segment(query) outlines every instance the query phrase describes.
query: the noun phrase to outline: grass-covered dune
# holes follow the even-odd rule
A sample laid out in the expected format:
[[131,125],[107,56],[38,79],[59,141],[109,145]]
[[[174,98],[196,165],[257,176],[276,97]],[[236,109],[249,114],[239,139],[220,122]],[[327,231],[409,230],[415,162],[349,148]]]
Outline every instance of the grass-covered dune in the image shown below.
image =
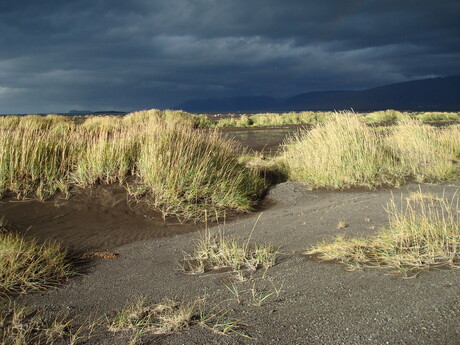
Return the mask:
[[397,186],[414,179],[419,182],[435,182],[458,178],[460,174],[460,125],[443,128],[436,128],[413,119],[405,119],[395,126],[383,131],[367,126],[365,121],[361,116],[351,113],[343,113],[331,117],[324,123],[317,126],[311,130],[302,130],[286,142],[281,160],[290,179],[302,182],[312,188],[348,188],[354,186],[362,186],[372,188],[383,185]]
[[156,208],[166,215],[171,214],[190,219],[202,219],[206,213],[210,215],[221,214],[227,210],[249,211],[264,188],[264,182],[251,170],[239,163],[235,154],[235,142],[223,139],[215,130],[198,130],[204,121],[202,117],[181,112],[152,110],[133,113],[122,117],[90,117],[78,125],[68,117],[53,115],[43,116],[8,116],[0,118],[0,197],[9,191],[20,198],[32,196],[42,200],[58,192],[69,194],[73,187],[88,187],[97,183],[120,183],[128,186],[128,191],[136,197],[143,196]]
[[[330,118],[334,116],[337,112],[324,112],[304,111],[302,112],[270,113],[265,113],[250,115],[243,115],[239,117],[220,119],[211,124],[205,124],[217,127],[254,127],[275,126],[295,124],[314,125],[323,123]],[[377,124],[396,123],[403,120],[414,119],[427,123],[440,123],[447,122],[452,123],[460,122],[460,113],[450,112],[424,112],[416,113],[402,112],[394,110],[385,110],[376,112],[356,114],[367,124]]]

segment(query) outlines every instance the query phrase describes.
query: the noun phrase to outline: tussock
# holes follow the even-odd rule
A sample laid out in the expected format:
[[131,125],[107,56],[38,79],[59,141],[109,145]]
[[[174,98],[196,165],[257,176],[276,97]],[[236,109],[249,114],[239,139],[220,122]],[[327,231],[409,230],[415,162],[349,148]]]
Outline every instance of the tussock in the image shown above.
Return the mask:
[[420,182],[437,182],[454,179],[460,176],[459,154],[460,150],[459,127],[435,128],[413,119],[402,119],[396,127],[381,131],[368,127],[361,116],[352,113],[336,114],[323,124],[317,126],[311,130],[302,130],[286,141],[284,148],[283,159],[289,178],[302,182],[311,188],[346,188],[357,186],[372,188],[384,185],[398,186],[408,180],[415,179]]
[[376,266],[393,268],[401,272],[417,272],[435,267],[456,267],[460,258],[460,246],[459,197],[455,196],[450,200],[437,196],[432,198],[418,198],[407,201],[401,200],[402,206],[397,206],[394,200],[390,201],[387,208],[389,215],[389,226],[370,238],[352,238],[338,237],[334,242],[325,242],[307,251],[306,254],[316,256],[323,260],[337,260],[347,265],[351,268],[357,268],[363,266]]
[[0,229],[0,294],[22,293],[30,291],[34,291],[41,290],[53,285],[57,284],[71,275],[72,271],[66,252],[57,244],[49,242],[43,244],[39,244],[34,240],[24,238],[17,234],[9,232],[2,226]]
[[201,130],[195,128],[204,126],[207,120],[206,116],[174,111],[149,110],[129,114],[122,118],[113,116],[91,117],[78,126],[65,116],[45,116],[5,117],[0,119],[0,197],[9,192],[16,194],[18,198],[33,197],[43,200],[59,192],[69,196],[72,188],[79,187],[83,188],[100,183],[114,183],[127,184],[134,197],[144,197],[155,208],[167,215],[176,215],[182,218],[197,220],[203,219],[205,212],[221,216],[228,211],[250,211],[265,187],[264,181],[256,173],[239,162],[235,154],[235,143],[222,138],[215,130]]

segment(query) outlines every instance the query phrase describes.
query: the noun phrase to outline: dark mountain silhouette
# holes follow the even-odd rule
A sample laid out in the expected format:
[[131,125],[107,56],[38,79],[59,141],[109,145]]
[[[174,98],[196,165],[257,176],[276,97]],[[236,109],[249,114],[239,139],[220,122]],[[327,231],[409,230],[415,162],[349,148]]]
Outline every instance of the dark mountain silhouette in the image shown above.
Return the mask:
[[90,114],[93,112],[90,110],[71,110],[67,113],[72,115],[85,114]]
[[189,100],[173,108],[176,109],[180,109],[191,112],[207,112],[211,113],[226,112],[237,112],[241,111],[252,112],[260,111],[262,109],[274,109],[280,106],[280,101],[272,97],[264,96],[255,96],[253,97],[238,97],[197,99]]
[[123,115],[127,114],[127,112],[121,111],[116,111],[112,110],[106,111],[102,111],[82,110],[71,110],[67,113],[70,115]]
[[359,91],[325,91],[304,93],[285,99],[276,99],[268,96],[223,98],[217,99],[202,99],[190,100],[180,104],[174,108],[194,112],[254,112],[271,111],[330,110],[353,109],[357,111],[365,111],[387,109],[430,111],[429,110],[447,111],[460,110],[460,76],[453,76],[444,78],[435,78],[392,84]]

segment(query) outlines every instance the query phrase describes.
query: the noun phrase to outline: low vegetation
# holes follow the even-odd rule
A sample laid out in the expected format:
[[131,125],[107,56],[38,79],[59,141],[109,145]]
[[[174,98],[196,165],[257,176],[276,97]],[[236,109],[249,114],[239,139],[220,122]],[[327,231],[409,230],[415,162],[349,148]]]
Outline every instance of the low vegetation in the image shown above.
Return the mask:
[[202,235],[192,253],[186,253],[183,262],[185,272],[197,273],[201,273],[213,270],[230,270],[234,272],[240,272],[244,270],[254,271],[260,268],[267,269],[275,265],[278,252],[276,248],[271,244],[259,245],[250,243],[250,237],[245,241],[239,240],[235,238],[225,236],[222,231],[213,232],[209,231],[205,231]]
[[333,115],[333,112],[318,112],[307,111],[303,112],[291,112],[279,114],[280,113],[263,113],[250,116],[245,115],[235,118],[219,119],[214,125],[217,127],[252,127],[275,126],[294,124],[316,125],[325,121],[327,117]]
[[99,183],[128,183],[128,189],[134,197],[143,197],[155,208],[167,215],[172,214],[187,219],[201,220],[206,212],[220,216],[227,211],[249,211],[265,188],[264,181],[238,161],[234,142],[224,139],[214,130],[198,130],[206,122],[204,117],[180,112],[151,110],[129,114],[124,117],[89,117],[80,125],[63,116],[44,116],[6,117],[0,118],[0,197],[9,191],[21,198],[34,196],[42,201],[58,192],[69,195],[73,187],[87,187]]
[[[250,115],[244,115],[237,117],[220,119],[213,123],[206,124],[217,127],[253,127],[274,126],[289,125],[293,124],[302,125],[317,125],[322,123],[334,116],[337,112],[322,112],[304,111],[302,112],[272,113],[265,113]],[[415,119],[421,122],[431,123],[432,122],[440,123],[445,122],[460,122],[460,113],[448,112],[434,112],[414,113],[402,112],[390,109],[368,113],[358,114],[367,124],[376,125],[381,124],[396,123],[405,119]]]
[[24,238],[17,234],[7,231],[0,223],[0,294],[22,293],[30,291],[34,291],[41,290],[61,282],[71,275],[72,269],[66,253],[58,244],[49,242],[43,244],[39,244],[34,240]]
[[390,201],[387,210],[389,214],[389,226],[381,230],[374,236],[367,238],[346,238],[342,236],[331,242],[324,242],[307,251],[306,255],[312,255],[322,260],[336,260],[345,264],[352,268],[367,266],[389,267],[401,272],[417,272],[435,267],[455,267],[460,259],[460,232],[459,197],[457,196],[449,200],[443,197],[420,194],[412,196],[407,200],[401,200],[401,206],[397,206],[394,200]]
[[401,120],[400,124],[386,131],[381,131],[368,127],[360,116],[352,113],[336,114],[323,124],[317,126],[311,130],[301,130],[286,142],[283,155],[284,163],[289,178],[302,182],[311,188],[325,187],[330,188],[348,188],[354,186],[373,188],[384,185],[397,186],[413,178],[420,182],[437,182],[460,177],[460,164],[459,147],[460,127],[435,128],[412,119]]
[[130,344],[136,344],[145,336],[166,334],[183,330],[194,325],[199,325],[216,333],[224,335],[235,334],[240,334],[239,330],[240,326],[239,322],[229,317],[225,311],[217,311],[207,307],[204,299],[199,299],[189,303],[166,299],[157,304],[148,304],[145,298],[140,298],[133,303],[128,305],[111,318],[108,328],[112,333],[129,332],[131,335]]
[[145,299],[138,299],[136,302],[128,306],[119,312],[113,317],[109,326],[109,330],[113,332],[117,332],[129,330],[137,330],[141,329],[145,332],[156,334],[164,334],[180,330],[192,324],[195,310],[195,303],[181,303],[168,299],[154,305],[147,305]]
[[83,325],[75,319],[63,314],[52,316],[43,309],[35,309],[17,305],[13,303],[4,303],[0,309],[0,344],[5,345],[21,345],[25,344],[36,345],[66,344],[73,345],[90,339],[96,323],[86,321]]

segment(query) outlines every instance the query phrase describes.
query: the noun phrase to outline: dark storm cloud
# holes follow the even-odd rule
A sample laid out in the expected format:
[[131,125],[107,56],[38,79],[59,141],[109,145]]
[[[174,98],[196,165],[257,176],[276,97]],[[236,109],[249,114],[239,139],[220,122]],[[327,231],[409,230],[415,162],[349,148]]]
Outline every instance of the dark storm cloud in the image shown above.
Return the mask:
[[100,0],[84,1],[23,1],[0,3],[0,113],[66,111],[73,108],[106,109],[132,109],[172,106],[188,98],[242,95],[265,95],[282,96],[316,90],[365,88],[383,84],[433,76],[446,76],[460,73],[460,27],[459,22],[460,4],[457,0],[438,2],[421,0],[388,1],[342,1],[209,0],[127,1]]

